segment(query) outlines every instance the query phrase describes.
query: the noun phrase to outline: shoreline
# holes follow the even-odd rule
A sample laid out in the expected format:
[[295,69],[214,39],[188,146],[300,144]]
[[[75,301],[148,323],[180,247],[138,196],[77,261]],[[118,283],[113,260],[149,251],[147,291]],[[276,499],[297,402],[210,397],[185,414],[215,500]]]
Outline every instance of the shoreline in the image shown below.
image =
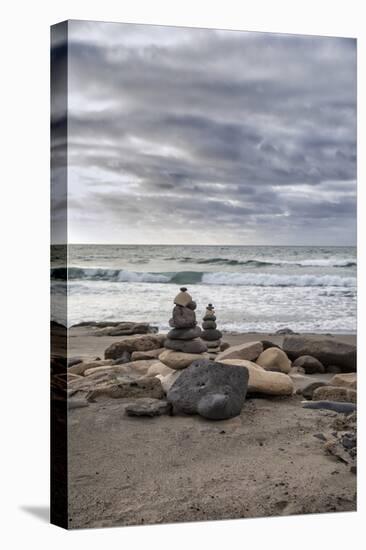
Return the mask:
[[[71,327],[68,331],[68,348],[69,356],[75,356],[92,357],[97,355],[102,357],[106,348],[111,344],[123,338],[123,336],[96,336],[96,330],[90,327]],[[231,345],[235,345],[255,340],[270,340],[277,345],[281,345],[285,335],[267,332],[255,332],[235,333],[222,331],[223,335],[222,342],[226,341]],[[356,345],[357,341],[357,334],[353,333],[352,334],[320,333],[308,333],[302,332],[303,335],[329,338],[333,338],[343,342]]]

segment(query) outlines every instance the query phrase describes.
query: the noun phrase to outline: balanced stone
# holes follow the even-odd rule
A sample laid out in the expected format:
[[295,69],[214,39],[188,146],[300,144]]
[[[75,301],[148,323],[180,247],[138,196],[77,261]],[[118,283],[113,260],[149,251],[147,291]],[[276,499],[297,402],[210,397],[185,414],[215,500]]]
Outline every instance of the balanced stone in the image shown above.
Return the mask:
[[201,337],[206,342],[209,349],[210,353],[216,353],[220,351],[220,347],[222,334],[221,331],[217,330],[215,311],[212,304],[208,304],[205,314],[203,318],[203,331]]
[[207,347],[205,343],[199,338],[191,340],[183,340],[173,339],[167,338],[164,343],[165,348],[186,353],[199,354],[207,351]]
[[211,341],[216,341],[221,339],[222,335],[222,334],[219,330],[215,329],[208,329],[203,331],[201,336],[204,340]]
[[207,315],[207,314],[203,317],[203,321],[216,321],[216,316],[214,315]]
[[171,339],[186,340],[191,340],[195,338],[200,337],[202,332],[199,326],[195,326],[194,328],[175,328],[171,330],[170,331],[167,336]]
[[207,346],[200,337],[202,333],[201,329],[197,324],[195,310],[197,305],[190,295],[185,287],[182,287],[179,294],[174,299],[175,304],[169,324],[173,328],[168,333],[164,343],[165,352],[159,355],[161,361],[170,368],[177,369],[187,368],[195,359],[202,357],[203,353],[207,352]]
[[203,321],[202,326],[203,329],[216,329],[216,322],[214,320],[210,320],[208,321]]
[[183,287],[179,289],[181,290],[180,291],[175,298],[174,301],[175,304],[181,306],[186,307],[192,302],[192,298],[188,292],[187,293],[187,288]]
[[184,307],[177,305],[173,308],[172,317],[169,322],[170,326],[174,328],[191,328],[195,327],[197,323],[196,318],[195,311],[187,307]]
[[206,341],[206,344],[208,348],[216,348],[216,347],[220,348],[220,340],[216,340],[212,341]]

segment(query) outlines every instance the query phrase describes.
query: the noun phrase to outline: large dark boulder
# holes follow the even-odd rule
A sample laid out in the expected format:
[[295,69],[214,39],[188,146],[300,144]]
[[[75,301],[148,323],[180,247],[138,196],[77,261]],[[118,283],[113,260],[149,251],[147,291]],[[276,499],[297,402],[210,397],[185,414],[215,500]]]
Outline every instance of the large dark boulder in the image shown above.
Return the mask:
[[218,420],[230,418],[239,415],[245,400],[248,386],[249,373],[246,367],[231,365],[226,365],[205,359],[195,361],[183,371],[168,391],[167,400],[172,404],[174,413],[193,414],[198,414],[206,418]]
[[187,340],[191,340],[195,338],[200,337],[202,332],[200,327],[198,326],[193,327],[195,328],[175,328],[169,331],[167,335],[168,338],[172,339]]
[[183,340],[173,339],[167,338],[164,342],[164,347],[176,351],[180,351],[185,353],[194,354],[199,354],[207,351],[207,347],[205,343],[199,338],[191,340]]
[[351,344],[345,343],[335,339],[329,339],[320,337],[296,335],[291,335],[284,338],[282,347],[290,359],[294,360],[302,356],[306,355],[314,357],[320,361],[324,366],[331,365],[336,365],[342,368],[343,372],[351,372],[356,371],[356,346]]

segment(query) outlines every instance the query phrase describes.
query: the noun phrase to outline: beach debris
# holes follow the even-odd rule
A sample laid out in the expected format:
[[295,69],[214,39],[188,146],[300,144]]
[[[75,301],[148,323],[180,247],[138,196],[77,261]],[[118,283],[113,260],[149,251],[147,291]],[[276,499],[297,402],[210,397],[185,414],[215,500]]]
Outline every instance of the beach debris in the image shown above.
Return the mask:
[[324,373],[325,369],[324,365],[316,358],[310,355],[302,355],[296,359],[293,363],[293,367],[299,367],[303,368],[306,374]]
[[294,392],[294,382],[288,375],[280,372],[276,372],[268,371],[256,363],[250,361],[239,359],[224,359],[219,362],[225,365],[234,365],[246,368],[249,372],[248,393],[257,394],[261,394],[271,396],[292,396]]
[[240,414],[247,392],[249,375],[248,369],[238,366],[226,365],[206,359],[199,359],[182,371],[168,391],[167,400],[172,404],[174,413],[197,414],[205,418],[219,420],[231,418]]
[[294,335],[285,336],[282,347],[288,356],[293,361],[302,356],[309,355],[316,358],[326,367],[329,365],[336,365],[341,368],[345,372],[356,372],[356,346],[351,344],[345,343],[335,339],[325,338],[317,336]]
[[121,357],[124,351],[131,353],[135,351],[146,351],[161,348],[165,339],[165,335],[159,334],[148,334],[144,335],[137,335],[127,336],[123,339],[110,345],[104,352],[105,359],[117,359]]
[[129,416],[144,417],[153,417],[171,413],[171,404],[167,401],[163,399],[145,398],[139,398],[133,402],[128,404],[125,409],[125,413]]
[[258,357],[263,351],[263,347],[261,341],[254,341],[232,346],[231,346],[226,350],[220,353],[216,358],[216,360],[220,361],[224,359],[241,359],[251,361],[255,361]]
[[204,329],[202,332],[201,338],[205,341],[208,348],[208,352],[210,353],[210,358],[214,358],[221,350],[220,348],[222,335],[221,331],[217,330],[216,318],[215,311],[213,306],[210,302],[206,309],[205,314],[203,318],[202,328]]
[[266,370],[288,374],[291,369],[291,362],[284,351],[276,347],[268,348],[260,354],[258,358],[256,359],[256,363],[262,367]]

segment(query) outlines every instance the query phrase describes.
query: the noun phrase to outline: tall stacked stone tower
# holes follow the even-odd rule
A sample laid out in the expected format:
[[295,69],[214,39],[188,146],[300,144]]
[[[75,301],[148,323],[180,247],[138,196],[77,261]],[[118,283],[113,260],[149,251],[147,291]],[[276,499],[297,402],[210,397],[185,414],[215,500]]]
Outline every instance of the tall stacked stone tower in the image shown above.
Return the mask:
[[172,328],[169,332],[164,343],[165,351],[159,355],[159,360],[171,368],[179,370],[188,366],[195,360],[204,357],[208,358],[207,351],[207,345],[200,337],[202,333],[201,329],[197,324],[195,311],[196,307],[196,303],[192,298],[185,287],[182,287],[174,300],[175,304],[169,324]]
[[215,311],[213,305],[209,303],[206,310],[203,320],[202,326],[204,330],[202,332],[201,337],[207,345],[210,356],[216,356],[216,354],[220,352],[220,349],[222,334],[217,328]]

